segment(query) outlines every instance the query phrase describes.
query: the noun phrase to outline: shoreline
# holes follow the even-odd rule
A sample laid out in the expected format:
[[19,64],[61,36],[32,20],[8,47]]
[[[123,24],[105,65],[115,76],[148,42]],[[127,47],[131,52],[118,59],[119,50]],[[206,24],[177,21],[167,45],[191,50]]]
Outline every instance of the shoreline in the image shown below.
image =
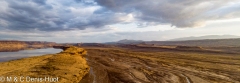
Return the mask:
[[[78,82],[88,73],[90,69],[88,65],[85,57],[84,57],[87,52],[84,49],[72,46],[59,53],[53,54],[44,55],[31,57],[14,60],[9,61],[5,62],[0,62],[0,67],[1,65],[0,72],[0,76],[2,76],[6,78],[9,77],[22,77],[20,76],[26,77],[28,76],[33,78],[36,77],[42,78],[46,76],[52,77],[55,78],[59,78],[58,82]],[[9,82],[5,80],[4,82]],[[20,81],[20,78],[17,80]],[[14,80],[10,81],[13,82],[13,81]]]

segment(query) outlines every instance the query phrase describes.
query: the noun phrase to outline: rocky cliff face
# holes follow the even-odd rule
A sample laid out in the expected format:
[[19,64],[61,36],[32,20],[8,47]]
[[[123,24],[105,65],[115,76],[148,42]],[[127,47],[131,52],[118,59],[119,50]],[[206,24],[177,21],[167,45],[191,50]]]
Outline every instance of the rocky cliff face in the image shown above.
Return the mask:
[[16,51],[24,49],[26,46],[27,48],[27,44],[25,42],[19,41],[0,41],[0,52],[7,51]]
[[24,41],[10,40],[0,40],[0,52],[9,52],[22,50],[26,48],[44,48],[51,47],[57,44],[54,42],[37,41]]
[[28,44],[28,47],[39,48],[47,47],[51,47],[57,44],[54,42],[38,41],[25,41],[26,44]]

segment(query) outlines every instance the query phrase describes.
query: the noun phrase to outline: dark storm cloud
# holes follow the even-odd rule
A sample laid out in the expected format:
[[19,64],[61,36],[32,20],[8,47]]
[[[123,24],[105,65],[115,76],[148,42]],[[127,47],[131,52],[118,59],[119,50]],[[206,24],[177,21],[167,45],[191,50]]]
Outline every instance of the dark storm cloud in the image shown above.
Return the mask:
[[46,0],[31,0],[34,2],[38,4],[46,5],[44,4],[46,4]]
[[[239,17],[239,12],[240,9],[234,9],[234,10],[230,12],[222,10],[222,12],[227,13],[223,15],[217,13],[207,14],[207,12],[209,12],[217,10],[222,7],[227,7],[230,2],[234,3],[239,1],[235,0],[95,0],[98,4],[112,11],[116,12],[135,13],[135,18],[142,22],[150,22],[146,24],[156,24],[169,23],[177,27],[195,27],[199,26],[204,25],[206,21],[210,20],[214,20],[225,17],[226,14],[234,13],[238,13],[238,15],[233,15]],[[214,17],[214,15],[216,15],[219,17]]]
[[84,2],[86,0],[74,0],[79,3],[80,2]]
[[[49,0],[1,0],[0,2],[1,6],[0,11],[0,29],[4,29],[22,31],[58,31],[79,30],[83,30],[87,28],[103,28],[109,25],[121,23],[138,23],[138,26],[142,27],[158,25],[159,24],[170,24],[177,27],[194,27],[204,25],[205,22],[211,20],[240,17],[239,12],[240,11],[239,4],[232,6],[228,4],[231,2],[233,3],[238,0],[173,0],[94,0],[61,0],[57,1]],[[128,15],[132,15],[133,20],[128,21]]]
[[70,21],[71,25],[70,23],[70,27],[85,27],[83,28],[82,29],[88,28],[92,28],[101,27],[107,25],[116,23],[120,23],[121,21],[122,20],[118,17],[122,17],[122,15],[118,15],[113,13],[106,13],[104,14],[95,14],[88,18],[89,19],[85,22],[81,21],[81,19],[72,21]]
[[[20,2],[21,1],[16,0],[12,1],[13,0],[9,0],[5,2],[7,4],[7,8],[6,5],[4,11],[1,11],[0,19],[7,23],[5,24],[7,25],[0,25],[3,27],[14,30],[23,30],[21,31],[30,30],[43,30],[47,28],[51,29],[56,27],[54,27],[50,24],[52,23],[56,23],[60,20],[53,20],[55,19],[59,18],[58,17],[48,12],[51,11],[51,6],[45,5],[42,4],[46,3],[38,0],[32,0],[35,2],[33,2],[29,0],[25,0]],[[58,24],[58,26],[61,26],[61,24]]]
[[[110,13],[100,14],[96,13],[92,14],[90,11],[88,15],[88,11],[86,8],[83,12],[84,7],[82,7],[82,9],[77,6],[66,6],[65,4],[60,6],[57,4],[51,5],[53,4],[47,4],[45,0],[6,0],[0,2],[1,4],[5,4],[1,10],[0,13],[0,27],[3,28],[12,30],[25,31],[59,31],[74,30],[78,29],[82,30],[86,28],[100,28],[105,26],[106,25],[121,22],[115,13]],[[92,2],[88,1],[83,1],[90,4]],[[78,9],[79,10],[75,10],[73,9]],[[74,4],[76,3],[70,2]],[[78,13],[73,13],[76,12]],[[108,19],[110,20],[105,20]]]

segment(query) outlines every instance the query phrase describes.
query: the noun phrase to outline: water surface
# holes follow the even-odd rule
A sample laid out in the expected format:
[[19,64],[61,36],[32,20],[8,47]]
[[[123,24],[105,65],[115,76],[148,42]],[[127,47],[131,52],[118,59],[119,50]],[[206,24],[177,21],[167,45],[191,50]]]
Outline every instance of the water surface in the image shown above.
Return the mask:
[[38,56],[48,54],[52,54],[57,53],[63,50],[61,49],[47,48],[43,49],[39,49],[29,50],[23,50],[16,52],[0,52],[0,62],[1,62],[17,59],[24,58],[34,56]]

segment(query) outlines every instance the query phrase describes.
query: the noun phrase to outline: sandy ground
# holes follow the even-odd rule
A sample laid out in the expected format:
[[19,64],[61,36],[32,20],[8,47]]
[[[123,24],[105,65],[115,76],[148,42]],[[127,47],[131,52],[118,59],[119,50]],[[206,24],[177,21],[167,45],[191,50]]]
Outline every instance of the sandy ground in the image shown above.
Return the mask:
[[[59,81],[56,83],[240,83],[240,54],[236,53],[220,52],[214,52],[207,50],[197,49],[199,50],[182,50],[171,48],[163,49],[165,48],[137,47],[132,48],[128,47],[121,48],[117,47],[108,48],[84,47],[88,52],[86,56],[86,50],[74,48],[66,50],[63,52],[57,54],[40,56],[27,58],[5,62],[0,63],[0,76],[29,76],[33,78],[40,78],[45,76],[49,76],[53,78],[59,77]],[[34,83],[40,83],[35,81],[34,81]],[[24,83],[30,83],[28,82],[21,82]]]
[[208,52],[204,53],[204,51],[198,52],[194,51],[194,52],[190,51],[190,52],[186,51],[182,52],[181,51],[163,50],[165,51],[160,50],[156,50],[137,48],[132,49],[132,48],[125,49],[113,48],[87,48],[88,52],[87,60],[89,65],[91,66],[90,71],[83,79],[80,83],[240,83],[240,58],[239,54],[210,53]]
[[78,83],[82,78],[84,76],[88,73],[90,69],[84,56],[85,56],[86,52],[84,49],[75,47],[71,47],[61,52],[56,54],[39,56],[26,58],[22,59],[5,62],[0,63],[0,83]]

